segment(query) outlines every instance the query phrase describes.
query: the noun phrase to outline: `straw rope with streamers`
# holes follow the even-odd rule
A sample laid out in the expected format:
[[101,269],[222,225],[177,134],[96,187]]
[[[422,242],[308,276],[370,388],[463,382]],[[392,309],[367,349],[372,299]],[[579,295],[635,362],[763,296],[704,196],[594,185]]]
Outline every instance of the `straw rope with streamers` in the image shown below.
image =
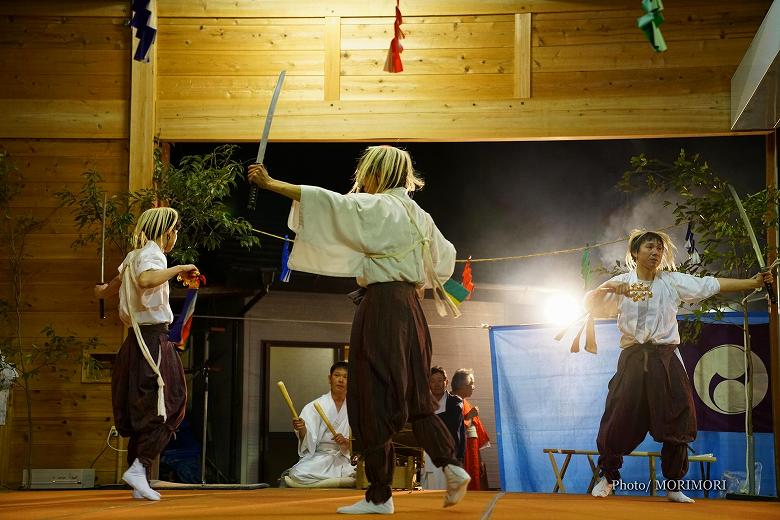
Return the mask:
[[330,422],[322,408],[319,403],[315,401],[314,403],[314,407],[329,430],[333,437],[336,437],[338,434],[335,429]]
[[270,233],[260,230],[253,228],[252,227],[252,231],[257,233],[275,238],[284,241],[290,242],[294,242],[294,239],[290,239],[286,237],[282,237],[282,236]]
[[[628,240],[629,236],[626,236],[613,240],[574,248],[552,251],[513,256],[489,258],[476,258],[458,259],[454,261],[457,263],[493,262],[515,260],[520,260],[532,258],[565,254],[590,250],[603,246],[619,243]],[[294,240],[253,228],[254,232],[289,242],[294,242]],[[665,231],[682,225],[681,223],[658,229],[658,231]]]
[[[551,256],[571,253],[583,251],[587,249],[592,249],[607,245],[619,243],[628,240],[629,236],[627,235],[619,239],[579,247],[547,252],[533,253],[525,255],[489,258],[471,258],[469,262],[492,262],[512,260],[519,260],[538,257]],[[658,229],[658,231],[665,231],[677,227],[683,224],[676,224]],[[455,263],[465,263],[470,259],[457,259]]]

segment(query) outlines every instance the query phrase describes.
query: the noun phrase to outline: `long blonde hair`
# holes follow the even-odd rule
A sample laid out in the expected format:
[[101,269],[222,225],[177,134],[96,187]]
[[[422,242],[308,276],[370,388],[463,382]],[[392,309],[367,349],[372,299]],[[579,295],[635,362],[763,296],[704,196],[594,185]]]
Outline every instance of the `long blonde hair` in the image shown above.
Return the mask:
[[392,146],[384,145],[380,146],[369,146],[359,160],[354,176],[354,183],[349,193],[358,193],[363,190],[369,178],[373,178],[376,182],[378,193],[397,187],[403,187],[409,192],[421,189],[425,184],[422,178],[417,176],[414,171],[411,158],[408,152]]
[[134,249],[138,249],[144,247],[148,241],[156,241],[161,238],[164,234],[173,230],[179,222],[179,214],[175,209],[168,207],[158,207],[149,209],[143,212],[139,218],[132,236],[132,244]]
[[650,241],[660,241],[664,248],[663,256],[657,270],[666,269],[672,271],[676,271],[675,257],[676,247],[667,233],[660,231],[650,231],[639,229],[634,229],[630,234],[628,240],[628,247],[625,259],[626,265],[631,269],[636,269],[636,262],[635,257],[643,243]]

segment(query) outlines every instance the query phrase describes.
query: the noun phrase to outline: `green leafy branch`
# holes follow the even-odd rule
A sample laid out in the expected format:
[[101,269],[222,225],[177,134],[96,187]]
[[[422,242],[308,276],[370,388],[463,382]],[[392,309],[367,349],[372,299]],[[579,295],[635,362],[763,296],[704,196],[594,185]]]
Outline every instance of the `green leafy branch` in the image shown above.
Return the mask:
[[[671,163],[649,158],[643,154],[630,158],[631,169],[625,172],[616,187],[625,192],[645,192],[665,195],[664,206],[671,208],[676,224],[689,223],[696,237],[701,263],[693,266],[688,260],[679,267],[680,271],[720,277],[746,278],[755,274],[759,268],[750,240],[740,219],[736,205],[729,191],[727,181],[715,173],[699,154],[688,155],[683,148]],[[777,190],[765,189],[741,197],[746,212],[759,240],[766,235],[766,228],[777,224],[777,205],[780,201]],[[719,311],[724,307],[733,307],[734,301],[723,295],[717,295],[702,302],[701,308],[693,309],[695,319],[692,326],[696,331],[701,325],[699,318],[706,312]]]
[[[251,224],[241,217],[234,217],[224,201],[243,175],[243,165],[232,157],[237,147],[230,145],[216,147],[210,154],[185,156],[176,165],[163,165],[159,149],[155,155],[154,184],[152,188],[110,196],[106,204],[106,240],[124,256],[130,248],[129,240],[137,215],[156,204],[174,207],[180,214],[182,223],[177,246],[171,253],[172,259],[180,263],[196,263],[201,251],[211,251],[219,248],[226,239],[236,240],[245,248],[260,246],[260,239],[253,233]],[[67,191],[55,193],[62,204],[71,208],[80,235],[71,245],[77,248],[92,243],[100,243],[103,201],[102,176],[93,169],[84,173],[84,185],[78,193]]]

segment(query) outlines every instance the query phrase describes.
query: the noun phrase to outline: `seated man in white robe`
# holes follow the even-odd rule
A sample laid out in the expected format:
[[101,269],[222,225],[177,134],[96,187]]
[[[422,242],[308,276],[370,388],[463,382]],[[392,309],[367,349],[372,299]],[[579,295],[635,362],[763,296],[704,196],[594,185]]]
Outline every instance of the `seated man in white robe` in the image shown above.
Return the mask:
[[[350,430],[347,411],[346,396],[348,372],[348,363],[339,361],[331,367],[329,377],[330,391],[305,406],[301,412],[299,419],[293,421],[293,426],[298,438],[298,453],[301,458],[297,464],[290,469],[288,475],[284,476],[284,483],[289,487],[355,487],[355,467],[350,464]],[[336,432],[334,437],[314,407],[314,403],[318,403]]]

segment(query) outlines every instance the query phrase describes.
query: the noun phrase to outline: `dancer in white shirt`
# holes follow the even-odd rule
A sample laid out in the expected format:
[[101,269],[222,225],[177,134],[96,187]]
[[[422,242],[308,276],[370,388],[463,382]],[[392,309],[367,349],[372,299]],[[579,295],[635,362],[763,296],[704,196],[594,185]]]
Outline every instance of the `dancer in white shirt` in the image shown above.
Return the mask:
[[616,373],[609,383],[609,389],[597,439],[599,454],[598,464],[602,477],[592,491],[593,496],[604,497],[610,495],[615,481],[619,479],[623,456],[634,450],[644,439],[648,431],[656,441],[663,444],[661,454],[663,475],[667,479],[668,499],[677,502],[694,502],[679,490],[678,484],[688,471],[687,445],[695,439],[697,430],[695,411],[690,383],[677,348],[680,340],[676,316],[681,302],[694,303],[721,292],[752,290],[772,281],[771,273],[760,273],[749,279],[701,277],[675,272],[674,247],[667,233],[636,230],[629,237],[626,261],[631,271],[614,277],[586,295],[585,306],[595,316],[618,316],[617,324],[621,332],[621,350]]
[[353,320],[349,357],[350,372],[347,397],[352,431],[365,447],[364,455],[367,478],[371,483],[363,500],[353,505],[339,508],[338,512],[348,514],[393,513],[391,485],[394,467],[394,452],[391,439],[409,421],[418,440],[437,466],[443,467],[448,486],[443,506],[452,506],[463,498],[470,478],[455,457],[452,437],[435,412],[436,408],[428,384],[431,354],[431,341],[426,319],[419,301],[422,290],[431,286],[440,313],[450,310],[454,315],[459,313],[441,287],[454,270],[455,250],[436,227],[431,217],[410,198],[408,193],[422,187],[424,182],[416,176],[408,153],[392,146],[371,146],[366,149],[357,166],[353,188],[349,194],[343,195],[317,187],[296,185],[272,179],[263,165],[249,166],[249,181],[294,200],[288,224],[297,235],[288,263],[290,269],[331,276],[354,277],[367,290]]
[[112,397],[115,425],[120,435],[129,438],[127,453],[128,469],[123,475],[123,480],[133,488],[133,497],[159,501],[161,496],[148,485],[148,473],[154,460],[164,449],[183,418],[187,399],[186,383],[182,364],[174,345],[168,341],[168,327],[174,318],[169,303],[168,279],[182,273],[198,271],[195,265],[168,266],[165,254],[171,251],[176,244],[180,222],[178,213],[173,208],[161,207],[147,210],[139,218],[132,238],[134,250],[129,253],[118,269],[120,273],[108,284],[96,285],[95,297],[102,298],[119,292],[119,316],[129,330],[112,367]]

